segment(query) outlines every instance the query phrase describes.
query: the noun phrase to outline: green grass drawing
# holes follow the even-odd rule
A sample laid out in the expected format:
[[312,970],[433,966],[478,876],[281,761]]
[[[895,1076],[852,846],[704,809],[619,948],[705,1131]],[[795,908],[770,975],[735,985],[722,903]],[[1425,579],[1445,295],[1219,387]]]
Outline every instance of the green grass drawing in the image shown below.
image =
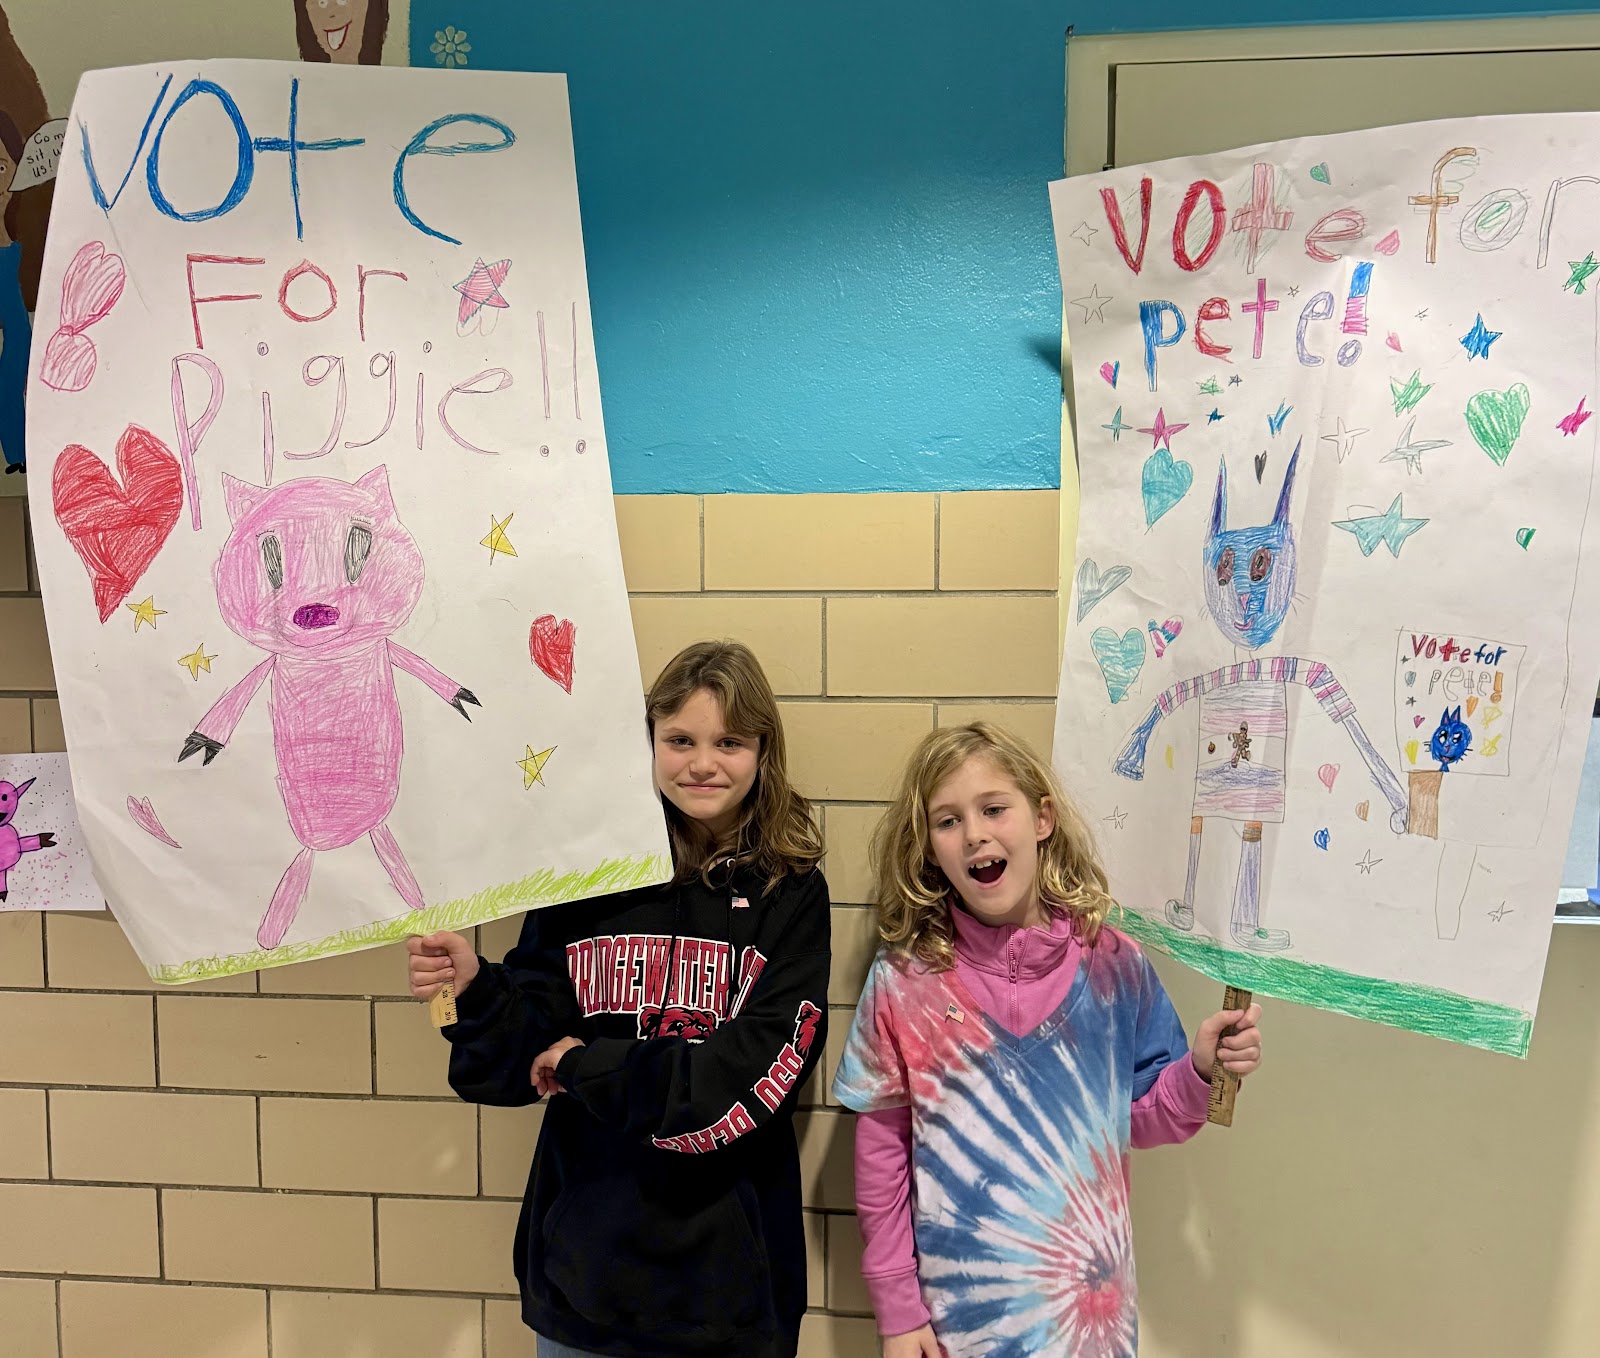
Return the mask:
[[625,891],[665,879],[671,872],[669,861],[656,856],[607,859],[594,869],[558,873],[548,867],[518,880],[388,920],[379,921],[310,942],[285,944],[275,949],[199,959],[147,970],[155,982],[177,985],[349,952],[366,947],[442,930],[457,930],[541,906]]
[[1185,933],[1125,909],[1113,923],[1145,946],[1154,949],[1215,980],[1275,998],[1308,1005],[1513,1056],[1525,1057],[1531,1040],[1533,1016],[1513,1007],[1475,1000],[1429,986],[1376,979],[1286,957],[1239,953],[1213,940]]

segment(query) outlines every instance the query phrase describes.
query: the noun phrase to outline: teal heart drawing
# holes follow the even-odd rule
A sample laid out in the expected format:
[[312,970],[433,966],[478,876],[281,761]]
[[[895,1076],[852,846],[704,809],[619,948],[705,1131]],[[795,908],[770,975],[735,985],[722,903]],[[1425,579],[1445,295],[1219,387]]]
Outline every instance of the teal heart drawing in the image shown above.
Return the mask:
[[1504,392],[1488,391],[1480,392],[1469,400],[1465,413],[1469,429],[1477,443],[1497,465],[1504,466],[1520,434],[1531,405],[1531,396],[1527,385],[1519,383]]
[[1169,450],[1162,448],[1153,453],[1145,462],[1142,469],[1141,486],[1147,526],[1152,526],[1165,514],[1178,504],[1189,490],[1193,482],[1193,468],[1188,462],[1175,462]]
[[1126,695],[1142,668],[1146,655],[1146,646],[1143,631],[1132,627],[1120,637],[1111,628],[1099,627],[1091,634],[1090,645],[1113,703],[1120,702]]

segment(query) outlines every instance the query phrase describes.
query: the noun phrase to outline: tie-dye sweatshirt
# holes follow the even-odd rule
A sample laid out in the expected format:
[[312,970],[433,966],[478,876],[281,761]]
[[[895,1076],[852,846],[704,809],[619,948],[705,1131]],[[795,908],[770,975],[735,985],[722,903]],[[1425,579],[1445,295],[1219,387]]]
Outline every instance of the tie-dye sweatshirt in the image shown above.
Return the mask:
[[930,1319],[950,1358],[1030,1358],[1132,1358],[1138,1342],[1127,1168],[1128,1149],[1187,1140],[1204,1124],[1208,1087],[1193,1068],[1184,1031],[1152,968],[1134,942],[1107,926],[1092,949],[1081,948],[1065,918],[1034,929],[986,927],[958,908],[954,913],[957,968],[940,974],[881,952],[870,972],[834,1085],[836,1097],[857,1112],[857,1197],[864,1240],[863,1271],[884,1334],[913,1330]]

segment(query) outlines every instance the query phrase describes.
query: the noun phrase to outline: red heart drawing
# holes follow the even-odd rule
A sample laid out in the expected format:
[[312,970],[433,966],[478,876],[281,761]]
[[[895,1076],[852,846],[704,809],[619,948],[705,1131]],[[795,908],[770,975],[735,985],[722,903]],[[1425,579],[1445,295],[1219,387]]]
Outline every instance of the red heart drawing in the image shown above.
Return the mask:
[[117,443],[117,480],[97,454],[78,444],[68,446],[56,461],[51,482],[55,518],[89,572],[101,623],[105,622],[130,593],[167,540],[179,516],[184,498],[180,462],[161,440],[140,426],[129,424]]
[[529,648],[531,660],[546,675],[571,693],[574,673],[575,625],[569,620],[558,621],[554,615],[544,615],[533,621],[529,637]]

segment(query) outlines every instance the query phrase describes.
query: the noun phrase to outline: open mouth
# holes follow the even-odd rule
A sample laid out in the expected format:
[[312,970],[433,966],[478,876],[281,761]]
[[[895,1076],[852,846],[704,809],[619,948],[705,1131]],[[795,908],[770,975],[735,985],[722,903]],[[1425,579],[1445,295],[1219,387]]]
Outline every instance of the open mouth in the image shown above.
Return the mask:
[[1006,868],[1006,859],[989,859],[979,861],[969,865],[967,870],[969,877],[982,885],[993,885],[999,881]]
[[308,630],[324,628],[336,625],[339,619],[339,610],[334,606],[319,603],[300,606],[295,612],[292,620],[297,627]]
[[323,35],[331,52],[336,52],[341,49],[346,39],[351,24],[348,22],[340,28],[332,30],[324,30]]

